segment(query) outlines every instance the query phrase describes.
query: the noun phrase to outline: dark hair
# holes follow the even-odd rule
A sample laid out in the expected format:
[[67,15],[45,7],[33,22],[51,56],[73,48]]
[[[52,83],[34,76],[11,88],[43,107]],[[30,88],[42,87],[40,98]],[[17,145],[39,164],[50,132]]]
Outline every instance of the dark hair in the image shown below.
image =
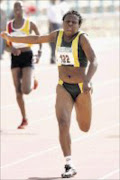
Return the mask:
[[65,17],[68,15],[76,15],[79,19],[79,25],[81,25],[83,20],[81,16],[77,11],[73,10],[69,11],[65,14],[64,15],[62,19],[64,22]]
[[15,2],[14,5],[14,7],[17,3],[18,4],[22,7],[23,7],[23,1],[19,0]]

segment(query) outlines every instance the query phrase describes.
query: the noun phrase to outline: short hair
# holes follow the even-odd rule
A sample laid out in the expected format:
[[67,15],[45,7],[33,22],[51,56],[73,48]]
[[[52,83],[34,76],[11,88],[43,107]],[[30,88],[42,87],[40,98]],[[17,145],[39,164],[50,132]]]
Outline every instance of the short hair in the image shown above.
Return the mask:
[[15,7],[16,4],[20,4],[21,7],[23,7],[23,1],[19,0],[15,2],[14,5]]
[[82,16],[76,11],[74,10],[70,10],[72,11],[69,11],[65,14],[64,15],[62,19],[64,22],[65,17],[68,15],[76,15],[79,19],[79,25],[81,25],[83,20]]

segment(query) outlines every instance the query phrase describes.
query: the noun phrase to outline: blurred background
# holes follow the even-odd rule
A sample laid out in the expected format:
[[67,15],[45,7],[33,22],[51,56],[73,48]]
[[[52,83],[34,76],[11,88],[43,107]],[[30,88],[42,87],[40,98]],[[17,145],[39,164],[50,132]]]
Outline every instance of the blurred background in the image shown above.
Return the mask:
[[[120,4],[119,0],[23,0],[24,10],[24,16],[28,17],[33,21],[35,22],[39,29],[41,34],[45,34],[49,32],[50,28],[49,29],[50,18],[54,20],[54,17],[51,18],[52,14],[50,9],[53,4],[53,1],[55,1],[56,7],[56,14],[59,14],[61,9],[61,20],[64,13],[69,10],[72,9],[79,11],[81,14],[84,20],[81,29],[86,32],[87,32],[90,37],[112,37],[110,36],[118,37],[119,35],[119,16]],[[13,18],[14,18],[13,10],[13,6],[14,2],[17,2],[14,0],[0,0],[0,31],[1,31],[5,30],[6,24],[7,21]],[[48,48],[48,52],[46,57],[46,52],[44,55],[44,51],[41,58],[41,62],[50,62],[50,55],[51,51],[50,47],[47,43],[46,45],[43,45],[43,51],[44,49],[44,48]],[[5,44],[4,44],[1,39],[0,52],[0,59],[5,59],[4,52]],[[35,52],[35,45],[33,48]]]

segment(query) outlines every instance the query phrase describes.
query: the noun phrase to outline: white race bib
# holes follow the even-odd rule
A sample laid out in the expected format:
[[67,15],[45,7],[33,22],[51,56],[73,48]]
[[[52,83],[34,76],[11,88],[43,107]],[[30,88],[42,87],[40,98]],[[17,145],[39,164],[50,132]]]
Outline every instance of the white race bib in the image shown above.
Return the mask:
[[72,48],[70,47],[58,47],[56,57],[58,66],[59,65],[74,65],[74,58],[72,52]]

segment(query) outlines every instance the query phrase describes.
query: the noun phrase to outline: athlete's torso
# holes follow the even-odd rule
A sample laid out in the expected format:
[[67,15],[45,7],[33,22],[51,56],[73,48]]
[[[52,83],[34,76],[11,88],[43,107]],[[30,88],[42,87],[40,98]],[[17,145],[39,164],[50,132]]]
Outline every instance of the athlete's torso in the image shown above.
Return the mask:
[[56,58],[58,66],[59,72],[59,78],[65,82],[70,83],[78,83],[83,81],[85,76],[85,71],[87,64],[87,59],[83,50],[82,49],[81,44],[80,46],[79,40],[80,36],[84,33],[81,31],[75,34],[71,42],[66,42],[64,39],[64,33],[62,30],[58,32],[58,34],[56,44]]
[[[16,20],[13,20],[9,21],[7,25],[7,29],[8,33],[14,36],[26,36],[30,34],[30,21],[28,19],[24,19],[24,21],[23,25],[19,28],[15,28],[14,25],[14,21]],[[31,45],[30,44],[20,43],[8,42],[9,46],[11,44],[14,48],[19,49],[23,49],[23,51],[26,50],[30,49]]]

